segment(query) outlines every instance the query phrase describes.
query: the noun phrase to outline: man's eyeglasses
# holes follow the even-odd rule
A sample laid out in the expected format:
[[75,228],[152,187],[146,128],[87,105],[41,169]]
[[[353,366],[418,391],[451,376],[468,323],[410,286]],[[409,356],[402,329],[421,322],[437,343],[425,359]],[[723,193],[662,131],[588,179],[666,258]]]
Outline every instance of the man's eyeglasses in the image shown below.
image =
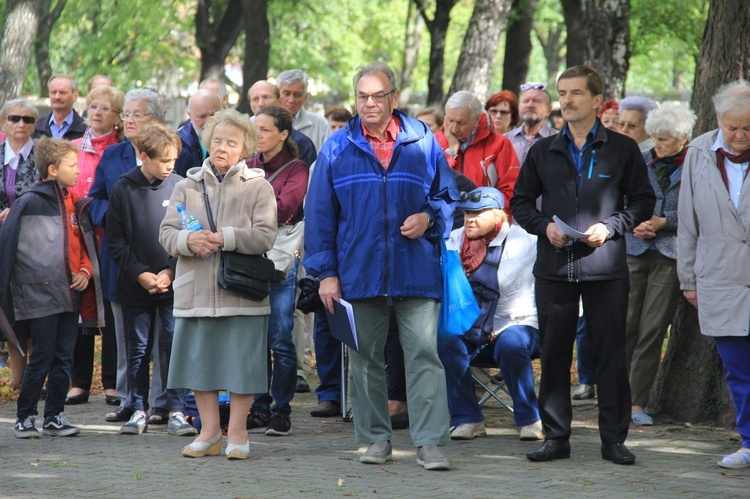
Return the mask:
[[115,111],[111,108],[106,106],[102,106],[95,104],[91,104],[88,108],[88,109],[91,114],[95,114],[97,111],[101,111],[103,113],[113,112],[117,113],[119,112]]
[[525,83],[520,86],[521,91],[524,92],[530,90],[537,90],[541,91],[546,89],[548,84],[544,83],[535,83],[531,82],[529,83]]
[[5,118],[12,123],[17,123],[22,120],[25,124],[34,124],[36,120],[33,116],[10,115],[9,115]]
[[139,112],[131,113],[124,112],[120,114],[120,118],[123,120],[127,120],[131,118],[136,121],[139,121],[146,117],[151,115],[151,113],[146,113],[144,114]]
[[356,99],[359,104],[366,104],[371,97],[374,103],[383,103],[386,99],[388,97],[395,92],[395,89],[389,92],[385,93],[368,94],[360,93],[356,94]]

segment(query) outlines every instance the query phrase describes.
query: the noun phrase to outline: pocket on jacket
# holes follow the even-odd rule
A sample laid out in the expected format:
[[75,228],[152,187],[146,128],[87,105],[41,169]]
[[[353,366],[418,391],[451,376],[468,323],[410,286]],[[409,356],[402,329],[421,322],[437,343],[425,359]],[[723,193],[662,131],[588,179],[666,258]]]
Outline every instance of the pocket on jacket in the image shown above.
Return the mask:
[[13,276],[14,290],[13,289],[15,306],[18,309],[28,310],[44,304],[49,306],[51,297],[56,295],[53,289],[59,289],[63,286],[56,285],[52,280],[58,276],[50,276],[48,272],[38,271],[33,270],[21,272],[16,271]]
[[697,292],[699,303],[698,309],[701,328],[705,334],[712,336],[722,335],[733,336],[748,332],[747,311],[750,306],[750,289],[745,285],[735,282],[730,284],[725,281],[705,278],[697,281]]
[[174,299],[174,309],[187,310],[194,308],[195,295],[194,286],[195,270],[186,273],[178,277],[173,281]]

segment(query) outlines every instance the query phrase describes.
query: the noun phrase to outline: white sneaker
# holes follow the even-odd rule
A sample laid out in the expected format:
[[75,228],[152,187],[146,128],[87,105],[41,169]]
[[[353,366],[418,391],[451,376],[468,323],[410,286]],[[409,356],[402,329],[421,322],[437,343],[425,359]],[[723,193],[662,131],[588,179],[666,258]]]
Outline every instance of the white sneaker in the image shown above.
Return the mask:
[[520,433],[520,440],[525,441],[535,441],[544,439],[544,434],[543,427],[541,421],[538,421],[532,424],[522,427]]
[[470,440],[476,438],[482,438],[487,436],[486,429],[482,421],[474,423],[465,423],[452,428],[450,435],[450,439],[465,440]]

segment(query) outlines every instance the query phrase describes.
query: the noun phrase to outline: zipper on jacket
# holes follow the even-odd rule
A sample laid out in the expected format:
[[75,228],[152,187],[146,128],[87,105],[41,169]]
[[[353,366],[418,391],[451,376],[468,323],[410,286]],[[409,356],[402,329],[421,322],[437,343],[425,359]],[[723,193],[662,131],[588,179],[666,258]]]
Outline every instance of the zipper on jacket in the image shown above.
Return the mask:
[[68,281],[68,289],[71,306],[71,310],[75,311],[76,308],[75,303],[74,292],[71,288],[72,284],[72,272],[70,264],[69,245],[69,239],[71,236],[69,232],[68,221],[68,215],[65,203],[64,195],[62,191],[62,187],[55,186],[55,191],[58,197],[59,207],[63,230],[63,259],[65,263],[67,271],[66,273]]
[[588,179],[592,178],[593,169],[595,165],[595,158],[596,150],[592,148],[590,161],[588,175]]

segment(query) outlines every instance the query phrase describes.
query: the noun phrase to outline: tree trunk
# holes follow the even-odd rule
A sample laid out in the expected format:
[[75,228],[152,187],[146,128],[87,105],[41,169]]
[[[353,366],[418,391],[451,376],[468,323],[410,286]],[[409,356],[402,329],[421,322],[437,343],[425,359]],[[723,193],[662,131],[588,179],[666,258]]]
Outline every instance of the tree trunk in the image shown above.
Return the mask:
[[[724,370],[713,341],[700,335],[697,312],[683,300],[677,311],[664,362],[651,397],[650,409],[682,421],[707,423],[731,426],[735,425],[734,408],[724,377]],[[711,98],[721,85],[741,78],[750,80],[750,34],[746,29],[750,22],[750,7],[745,0],[712,0],[710,6],[700,57],[696,69],[694,88],[691,105],[698,117],[694,132],[694,137],[717,127]]]
[[724,380],[725,374],[713,340],[700,334],[697,312],[686,300],[682,299],[675,316],[670,333],[667,351],[649,400],[649,409],[651,413],[665,415],[675,420],[693,423],[711,424],[731,427],[734,423],[734,409],[729,391]]
[[604,82],[604,99],[621,99],[625,92],[625,81],[629,64],[630,51],[629,47],[630,33],[629,21],[630,15],[630,0],[561,0],[567,31],[567,66],[586,64],[598,69]]
[[547,71],[547,79],[548,87],[554,88],[556,84],[556,80],[563,62],[562,52],[562,48],[565,42],[563,35],[565,31],[564,26],[559,25],[551,27],[549,32],[546,36],[541,33],[539,29],[535,29],[536,34],[539,41],[542,46],[546,61]]
[[270,28],[267,14],[268,6],[268,0],[244,0],[243,5],[243,13],[245,29],[245,52],[243,64],[243,83],[237,110],[244,113],[252,113],[247,96],[251,85],[257,81],[267,79],[270,47]]
[[37,3],[33,0],[8,0],[3,18],[2,29],[0,33],[0,104],[20,96],[23,86],[25,73],[31,53],[34,35],[38,22],[38,16]]
[[242,4],[240,0],[229,0],[223,12],[218,12],[219,7],[213,7],[212,0],[198,0],[198,4],[195,17],[196,33],[196,43],[201,52],[201,71],[200,76],[201,80],[211,77],[222,78],[224,74],[224,62],[229,52],[234,45],[243,28]]
[[533,25],[533,19],[539,0],[513,0],[509,20],[509,24],[506,34],[505,52],[503,66],[503,74],[502,89],[508,89],[518,92],[519,88],[526,80],[529,68],[529,61],[532,48],[531,39],[531,32]]
[[449,94],[462,90],[467,90],[473,93],[483,100],[486,96],[501,33],[506,27],[511,6],[511,0],[477,0],[469,24],[462,46],[456,70],[451,85]]
[[39,82],[39,95],[42,97],[48,97],[48,88],[47,84],[49,79],[52,75],[52,71],[49,56],[49,42],[52,29],[55,23],[60,17],[67,0],[58,0],[54,7],[51,6],[53,0],[38,0],[39,11],[39,21],[34,42],[34,52],[38,78]]
[[694,137],[716,128],[717,124],[711,98],[722,84],[741,79],[750,80],[750,33],[747,28],[750,22],[750,6],[746,0],[711,0],[707,22],[702,44],[701,52],[696,68],[691,106],[697,115],[697,122],[694,129]]
[[450,12],[458,0],[437,0],[433,19],[429,19],[426,12],[427,6],[425,0],[414,0],[427,27],[431,37],[430,45],[427,105],[442,108],[445,96],[443,84],[445,41],[450,20]]
[[416,10],[416,6],[409,0],[408,0],[405,40],[404,54],[401,74],[400,77],[400,99],[399,106],[405,109],[409,102],[410,98],[413,73],[417,63],[419,51],[421,47],[421,34],[424,23],[421,16]]

